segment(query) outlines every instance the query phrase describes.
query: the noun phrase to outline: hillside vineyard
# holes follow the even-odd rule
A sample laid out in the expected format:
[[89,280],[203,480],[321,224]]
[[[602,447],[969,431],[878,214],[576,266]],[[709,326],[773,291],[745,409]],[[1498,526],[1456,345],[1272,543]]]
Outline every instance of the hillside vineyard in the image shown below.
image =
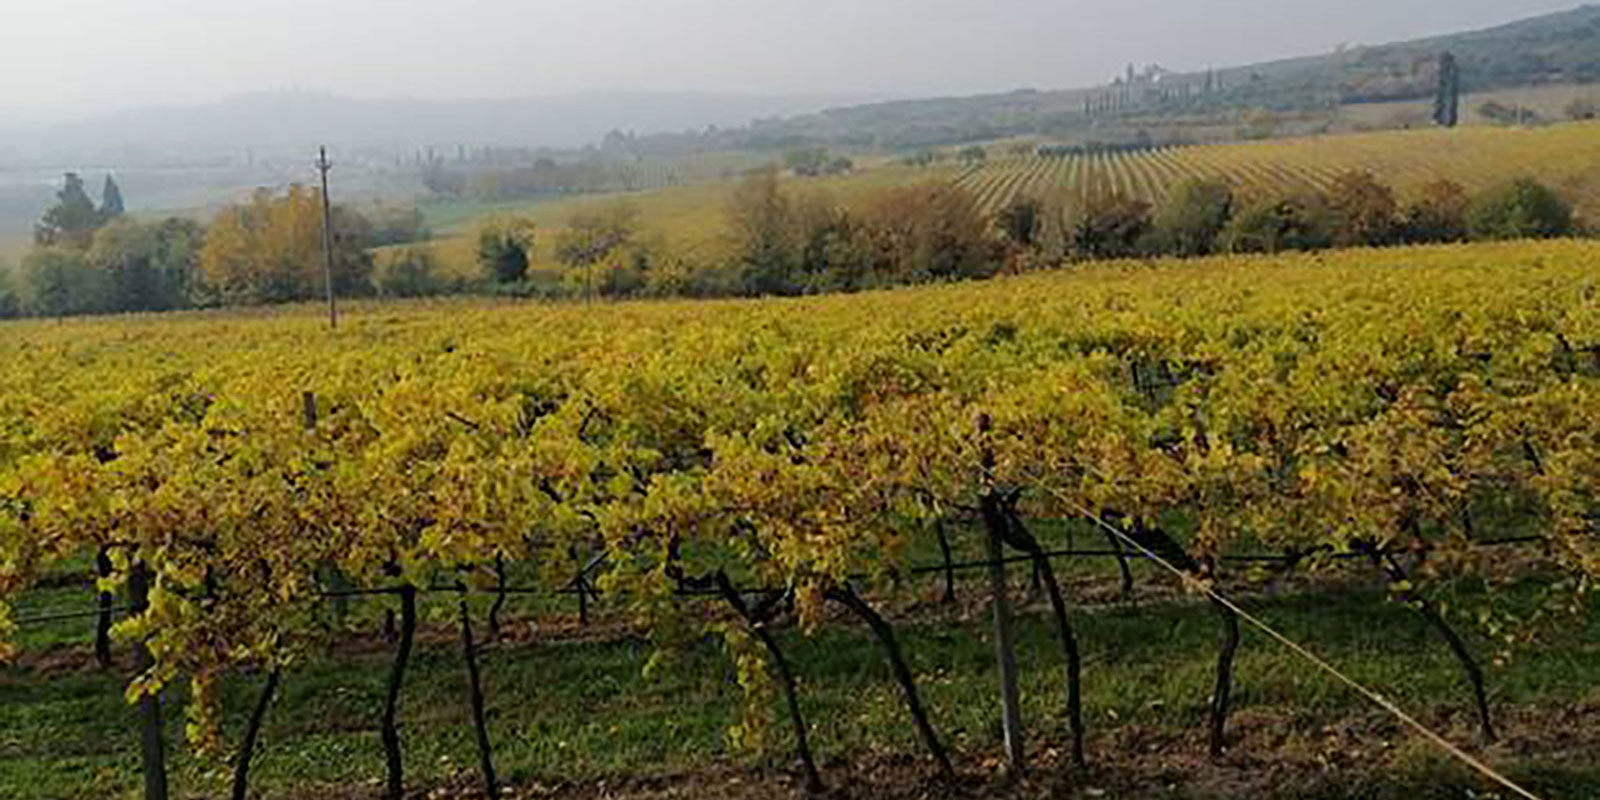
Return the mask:
[[1454,130],[1392,131],[1232,144],[1159,148],[1147,150],[1054,155],[1047,149],[1025,156],[1007,155],[960,172],[955,184],[971,192],[990,214],[1018,198],[1050,199],[1062,196],[1075,203],[1092,194],[1117,194],[1158,204],[1181,180],[1198,177],[1224,179],[1247,194],[1273,195],[1298,189],[1327,190],[1338,175],[1352,170],[1369,171],[1405,195],[1435,180],[1449,179],[1474,191],[1516,177],[1535,176],[1568,192],[1576,206],[1588,215],[1600,212],[1600,124],[1579,123],[1532,129],[1473,128]]
[[[191,735],[199,744],[215,737],[214,683],[238,669],[292,664],[320,633],[313,616],[334,568],[358,591],[492,583],[498,562],[529,562],[556,591],[596,553],[598,583],[626,598],[640,622],[661,628],[711,624],[676,595],[721,580],[786,592],[806,627],[818,623],[825,605],[889,591],[911,543],[950,511],[1003,497],[1025,518],[1102,518],[1145,533],[1160,529],[1197,565],[1241,549],[1302,552],[1402,548],[1469,574],[1481,564],[1475,544],[1500,533],[1473,518],[1482,498],[1514,496],[1532,510],[1545,551],[1577,577],[1600,575],[1595,529],[1600,463],[1600,244],[1568,241],[1107,266],[968,284],[796,300],[565,305],[425,304],[357,307],[333,334],[312,309],[254,316],[201,314],[6,325],[0,355],[0,599],[17,596],[60,561],[106,554],[113,584],[133,576],[149,586],[148,602],[119,624],[121,634],[147,637],[152,666],[133,681],[130,697],[181,679],[194,683]],[[760,648],[741,639],[736,651],[760,664]]]

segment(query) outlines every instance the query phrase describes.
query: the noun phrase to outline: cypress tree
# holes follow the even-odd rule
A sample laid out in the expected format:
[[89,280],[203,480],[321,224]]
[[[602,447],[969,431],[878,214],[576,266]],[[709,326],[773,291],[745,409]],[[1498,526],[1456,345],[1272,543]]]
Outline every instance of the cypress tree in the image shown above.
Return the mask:
[[1460,84],[1460,70],[1456,59],[1452,53],[1446,51],[1439,57],[1438,78],[1438,87],[1435,100],[1434,121],[1442,127],[1453,128],[1459,123]]
[[107,175],[103,186],[100,212],[103,219],[107,221],[118,218],[124,214],[125,210],[123,197],[120,188],[112,176]]
[[57,194],[57,203],[46,211],[41,221],[35,228],[35,243],[43,247],[66,245],[86,248],[94,232],[101,224],[99,213],[94,203],[85,191],[82,179],[75,173],[69,172],[64,175],[63,187]]

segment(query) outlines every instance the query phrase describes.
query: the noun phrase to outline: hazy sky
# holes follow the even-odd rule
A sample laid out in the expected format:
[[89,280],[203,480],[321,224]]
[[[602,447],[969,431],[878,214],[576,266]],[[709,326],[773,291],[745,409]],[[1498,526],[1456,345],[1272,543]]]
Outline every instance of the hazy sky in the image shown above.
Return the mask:
[[160,103],[193,103],[259,90],[308,89],[358,96],[475,97],[529,96],[601,89],[677,90],[764,93],[958,94],[1023,87],[1064,88],[1101,80],[1132,60],[1186,69],[1324,52],[1343,42],[1375,43],[1488,25],[1579,5],[1578,0],[817,0],[2,0],[0,12],[0,114],[34,118],[90,115],[103,110]]

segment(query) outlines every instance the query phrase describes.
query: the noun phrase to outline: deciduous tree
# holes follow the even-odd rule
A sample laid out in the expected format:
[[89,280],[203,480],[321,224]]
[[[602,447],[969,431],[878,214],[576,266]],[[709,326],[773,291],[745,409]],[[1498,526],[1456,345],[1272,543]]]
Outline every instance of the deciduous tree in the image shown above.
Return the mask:
[[110,304],[116,311],[162,311],[180,308],[188,304],[190,285],[197,268],[205,234],[194,221],[175,218],[156,223],[142,223],[126,218],[118,218],[97,231],[87,254],[88,265],[103,273],[110,295]]
[[791,200],[782,189],[779,176],[775,169],[753,171],[735,188],[728,209],[728,217],[738,266],[745,292],[757,295],[794,293],[796,284],[793,278],[796,267],[796,237],[791,215]]
[[[280,196],[269,190],[259,190],[248,203],[228,207],[219,213],[211,225],[200,258],[200,272],[207,293],[218,302],[236,304],[290,302],[320,297],[325,290],[321,199],[318,193],[307,187],[295,185]],[[370,293],[372,262],[367,250],[372,228],[361,215],[339,206],[333,213],[334,242],[334,290],[343,296]]]
[[944,184],[927,184],[883,190],[869,198],[858,215],[872,279],[886,283],[905,283],[986,277],[995,273],[999,260],[989,233],[989,224],[972,196],[959,188]]
[[630,243],[638,230],[638,210],[627,202],[615,202],[596,208],[579,211],[570,217],[566,228],[556,236],[555,255],[558,261],[571,268],[590,267],[607,260]]
[[1019,196],[1006,204],[996,215],[996,224],[1003,236],[1010,242],[1020,247],[1030,249],[1037,245],[1043,221],[1043,206],[1037,199],[1025,196]]
[[1336,177],[1328,193],[1328,205],[1334,219],[1334,244],[1341,246],[1381,246],[1394,243],[1399,233],[1398,206],[1392,189],[1376,180],[1370,172],[1359,170],[1346,172]]
[[1094,192],[1079,202],[1069,205],[1063,219],[1063,243],[1068,257],[1079,259],[1123,258],[1137,254],[1140,242],[1151,228],[1151,208],[1147,202],[1113,192]]
[[27,286],[31,313],[43,316],[63,316],[98,313],[110,310],[109,287],[104,273],[89,266],[83,250],[72,247],[57,246],[37,248],[26,256],[22,265],[24,280]]

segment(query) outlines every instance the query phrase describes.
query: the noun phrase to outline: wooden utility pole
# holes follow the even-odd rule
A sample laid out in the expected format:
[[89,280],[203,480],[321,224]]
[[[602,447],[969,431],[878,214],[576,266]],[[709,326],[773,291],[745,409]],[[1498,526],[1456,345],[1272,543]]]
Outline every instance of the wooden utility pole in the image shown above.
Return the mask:
[[333,165],[328,157],[326,147],[322,147],[315,165],[320,172],[321,182],[323,225],[323,243],[326,290],[330,319],[330,328],[337,329],[338,319],[333,271],[334,250],[333,241],[334,234],[333,229],[328,174]]

